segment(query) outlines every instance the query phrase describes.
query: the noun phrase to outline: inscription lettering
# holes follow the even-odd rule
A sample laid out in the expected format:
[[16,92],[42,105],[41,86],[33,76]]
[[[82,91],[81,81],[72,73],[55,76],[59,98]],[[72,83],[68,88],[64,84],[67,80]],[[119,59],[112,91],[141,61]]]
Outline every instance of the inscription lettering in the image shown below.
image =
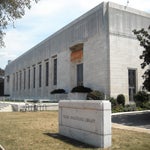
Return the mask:
[[63,115],[63,118],[68,119],[74,120],[81,121],[89,123],[95,123],[95,119],[91,118],[93,119],[89,118],[84,118],[77,116],[75,116]]

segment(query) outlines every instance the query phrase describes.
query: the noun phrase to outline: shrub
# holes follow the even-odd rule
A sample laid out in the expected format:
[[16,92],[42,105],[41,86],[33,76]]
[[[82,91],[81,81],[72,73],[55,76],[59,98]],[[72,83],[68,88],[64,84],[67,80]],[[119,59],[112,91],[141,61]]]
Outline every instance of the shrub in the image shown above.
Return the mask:
[[116,105],[112,110],[113,113],[119,112],[123,112],[124,111],[124,107],[121,105]]
[[92,91],[90,88],[82,86],[76,86],[78,87],[74,87],[71,92],[74,93],[75,92],[84,93],[88,93]]
[[111,97],[110,99],[112,110],[116,105],[117,107],[117,100],[115,98]]
[[87,100],[104,100],[104,93],[99,91],[93,91],[87,94]]
[[125,106],[125,98],[123,94],[119,94],[117,97],[117,103],[120,105]]
[[146,110],[150,110],[150,102],[146,102],[148,103],[143,103],[143,108]]
[[137,106],[140,107],[144,107],[145,103],[148,103],[149,100],[148,95],[145,91],[140,91],[134,96],[134,100]]
[[124,107],[124,112],[132,111],[136,111],[137,109],[135,104],[129,104]]
[[52,91],[51,90],[51,94],[62,94],[67,92],[63,89],[56,89]]

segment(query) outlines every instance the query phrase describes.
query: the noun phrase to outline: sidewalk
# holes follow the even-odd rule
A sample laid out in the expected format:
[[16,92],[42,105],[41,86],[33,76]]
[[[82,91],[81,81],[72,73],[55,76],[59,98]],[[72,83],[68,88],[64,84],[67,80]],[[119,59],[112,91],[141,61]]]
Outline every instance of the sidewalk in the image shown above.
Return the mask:
[[139,132],[146,133],[150,134],[150,129],[146,129],[137,127],[129,126],[121,125],[123,124],[112,123],[112,127],[115,128],[127,130]]
[[149,133],[150,135],[150,110],[145,110],[147,111],[138,111],[132,112],[116,113],[112,114],[112,127],[115,128],[123,129],[128,130],[140,132]]

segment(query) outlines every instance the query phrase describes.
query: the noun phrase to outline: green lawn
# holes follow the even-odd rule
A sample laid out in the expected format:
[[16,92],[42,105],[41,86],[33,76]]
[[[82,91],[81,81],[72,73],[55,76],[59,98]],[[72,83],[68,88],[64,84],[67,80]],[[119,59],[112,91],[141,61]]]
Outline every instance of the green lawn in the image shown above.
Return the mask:
[[[0,144],[7,150],[79,150],[84,149],[88,150],[92,149],[96,150],[99,148],[94,148],[90,146],[70,139],[59,135],[58,132],[58,112],[56,111],[50,111],[48,112],[22,112],[4,113],[0,113]],[[136,132],[117,129],[113,128],[112,137],[112,147],[106,150],[150,150],[150,134]]]

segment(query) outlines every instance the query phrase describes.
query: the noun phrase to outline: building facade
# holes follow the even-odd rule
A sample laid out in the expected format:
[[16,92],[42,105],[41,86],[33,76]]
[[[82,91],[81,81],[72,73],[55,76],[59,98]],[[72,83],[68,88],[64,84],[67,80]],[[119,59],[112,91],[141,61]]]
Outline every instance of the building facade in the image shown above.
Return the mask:
[[74,87],[78,85],[83,85],[94,90],[99,90],[103,92],[108,96],[116,97],[119,94],[124,94],[127,100],[132,100],[134,93],[141,89],[143,79],[141,77],[144,71],[140,68],[141,61],[138,57],[142,54],[142,49],[133,33],[133,29],[139,29],[143,28],[147,29],[150,24],[150,14],[137,10],[109,2],[107,3],[104,2],[72,22],[34,47],[7,65],[5,71],[5,94],[9,94],[12,99],[23,99],[27,98],[40,99],[50,99],[51,95],[50,92],[55,89],[62,88],[69,92]]

